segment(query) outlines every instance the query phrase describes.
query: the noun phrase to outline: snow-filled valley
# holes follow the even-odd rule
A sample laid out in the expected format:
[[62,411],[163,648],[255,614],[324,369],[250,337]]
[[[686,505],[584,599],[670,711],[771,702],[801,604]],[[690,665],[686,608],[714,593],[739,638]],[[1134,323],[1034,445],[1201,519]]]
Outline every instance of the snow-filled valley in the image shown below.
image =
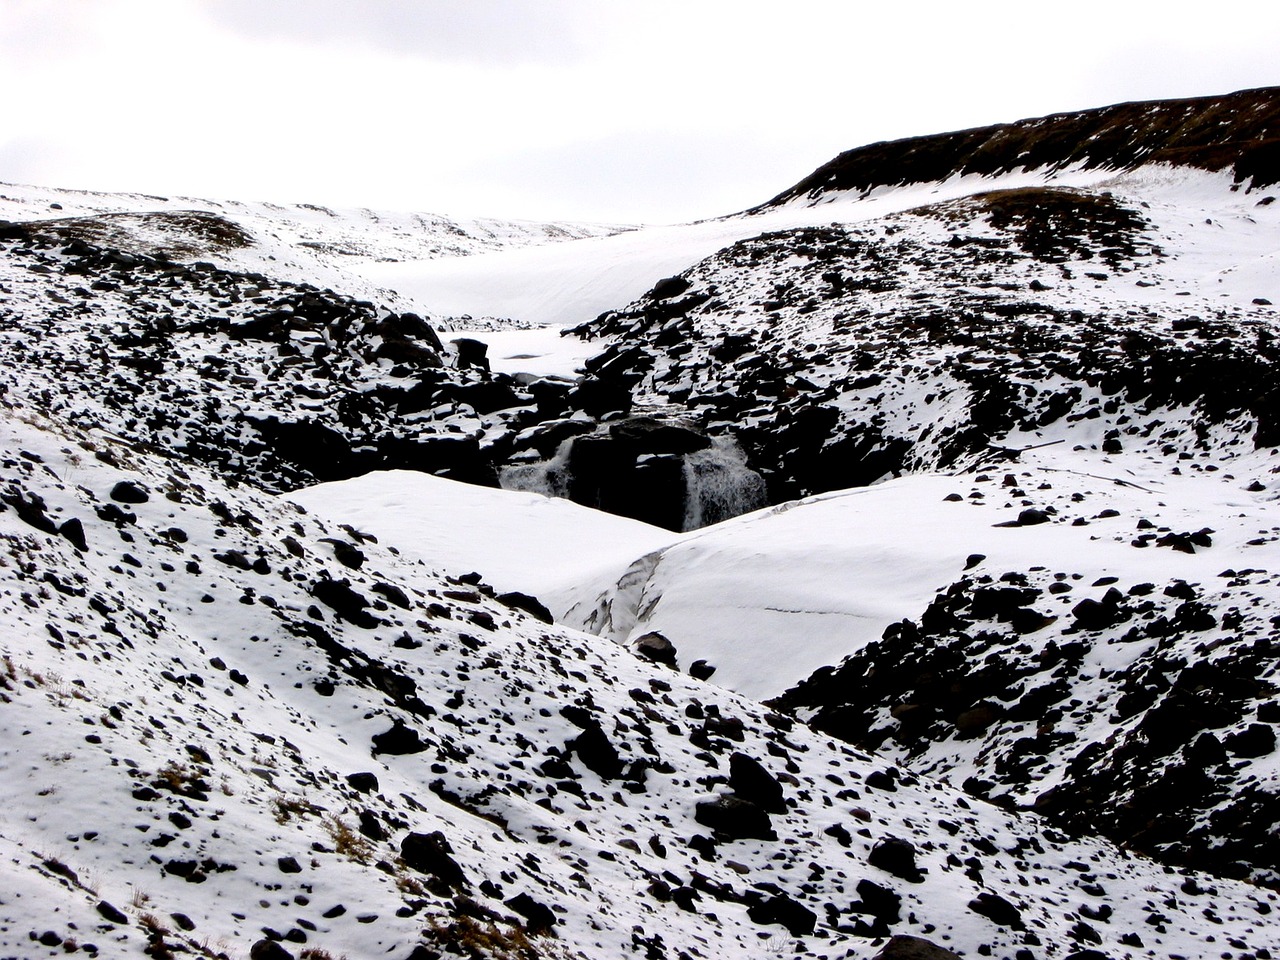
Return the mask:
[[1280,92],[1124,106],[855,149],[758,208],[699,223],[640,228],[483,220],[0,186],[0,802],[0,956],[333,958],[811,958],[1081,960],[1191,957],[1269,960],[1280,948],[1280,342],[1280,171],[1273,158]]

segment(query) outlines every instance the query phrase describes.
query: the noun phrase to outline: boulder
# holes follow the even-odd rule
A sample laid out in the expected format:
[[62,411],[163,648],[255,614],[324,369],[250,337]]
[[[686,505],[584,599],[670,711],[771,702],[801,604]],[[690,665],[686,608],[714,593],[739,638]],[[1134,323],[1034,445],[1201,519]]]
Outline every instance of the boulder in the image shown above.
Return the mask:
[[677,649],[669,639],[659,632],[649,632],[634,641],[632,645],[636,653],[648,660],[674,668],[676,664]]
[[769,813],[785,813],[786,807],[782,787],[778,780],[755,759],[741,752],[735,752],[730,758],[730,787],[736,796],[753,803]]
[[777,840],[768,812],[756,804],[736,796],[727,795],[700,802],[695,807],[695,821],[733,839],[752,839]]
[[917,865],[915,859],[916,852],[914,847],[909,841],[891,837],[880,841],[873,847],[868,856],[868,863],[895,876],[913,883],[923,882],[923,873]]
[[436,831],[428,834],[411,832],[401,841],[401,858],[406,866],[418,872],[432,876],[453,888],[466,886],[467,882],[462,869],[452,855],[452,848],[442,832]]

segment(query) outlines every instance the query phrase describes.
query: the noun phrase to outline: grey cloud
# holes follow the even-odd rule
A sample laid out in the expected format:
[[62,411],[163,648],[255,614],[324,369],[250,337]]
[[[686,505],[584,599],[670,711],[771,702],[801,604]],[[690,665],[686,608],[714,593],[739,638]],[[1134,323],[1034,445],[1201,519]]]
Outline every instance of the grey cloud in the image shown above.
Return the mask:
[[522,2],[518,0],[373,0],[204,0],[199,7],[215,24],[245,36],[320,42],[361,42],[376,49],[449,61],[507,65],[534,62],[565,62],[579,59],[589,50],[590,36],[601,24],[603,4],[589,0],[555,0],[551,2]]

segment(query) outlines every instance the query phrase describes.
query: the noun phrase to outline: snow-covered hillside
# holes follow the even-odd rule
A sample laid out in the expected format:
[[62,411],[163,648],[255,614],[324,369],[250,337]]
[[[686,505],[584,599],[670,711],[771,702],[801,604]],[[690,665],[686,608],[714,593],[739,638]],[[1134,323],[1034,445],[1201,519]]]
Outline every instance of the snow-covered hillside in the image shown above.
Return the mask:
[[630,227],[562,222],[545,223],[487,218],[455,218],[432,214],[332,208],[315,204],[283,204],[74,190],[0,183],[0,219],[23,221],[65,219],[87,240],[101,242],[127,252],[165,255],[183,261],[206,260],[230,270],[268,273],[274,278],[329,288],[351,296],[397,306],[399,300],[392,290],[365,280],[366,265],[455,258],[617,233]]
[[5,662],[0,687],[5,769],[0,948],[7,955],[62,956],[69,947],[107,957],[165,950],[243,956],[262,938],[354,956],[395,956],[483,935],[500,945],[531,944],[524,956],[740,956],[764,950],[829,957],[864,954],[868,937],[911,933],[960,951],[1064,957],[1084,945],[1136,957],[1217,957],[1224,930],[1250,950],[1280,938],[1277,893],[1167,870],[1095,841],[1075,841],[856,751],[751,702],[501,605],[480,583],[449,578],[365,535],[174,464],[9,411],[3,430]]
[[[1279,595],[1280,247],[1273,91],[1085,112],[851,150],[762,207],[709,222],[625,231],[0,187],[0,233],[0,820],[0,957],[209,955],[229,960],[806,957],[833,960],[1270,959],[1280,941]],[[473,332],[440,336],[465,313]]]

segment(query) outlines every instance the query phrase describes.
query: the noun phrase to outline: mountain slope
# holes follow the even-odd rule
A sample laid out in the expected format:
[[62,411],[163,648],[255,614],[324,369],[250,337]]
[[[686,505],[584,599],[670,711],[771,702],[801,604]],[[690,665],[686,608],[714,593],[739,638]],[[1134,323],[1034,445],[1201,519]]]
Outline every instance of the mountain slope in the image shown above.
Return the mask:
[[961,951],[1063,957],[1086,945],[1126,956],[1218,956],[1224,930],[1250,950],[1276,940],[1276,893],[1177,874],[1095,842],[1075,842],[834,743],[755,704],[502,607],[481,586],[447,579],[358,534],[256,494],[224,488],[212,477],[77,434],[21,422],[5,417],[3,607],[9,627],[0,704],[6,756],[4,845],[3,950],[25,956],[62,955],[69,937],[88,954],[199,952],[240,957],[260,938],[362,955],[423,956],[480,930],[508,945],[529,937],[528,956],[739,956],[787,930],[813,956],[841,956],[891,932],[918,934]]
[[1253,190],[1280,182],[1280,108],[1275,87],[1241,91],[1222,96],[1128,103],[954,132],[872,144],[844,152],[766,204],[765,208],[793,201],[829,201],[832,194],[849,191],[867,194],[879,187],[943,181],[956,176],[996,177],[1020,170],[1064,171],[1069,169],[1123,171],[1143,165],[1164,164],[1214,171],[1231,170],[1233,181]]
[[[354,297],[397,304],[394,292],[369,283],[360,273],[364,264],[468,256],[495,251],[616,233],[628,227],[561,222],[542,223],[484,218],[453,218],[432,214],[340,209],[313,204],[281,204],[61,189],[0,183],[0,218],[20,221],[59,220],[63,229],[75,229],[83,240],[137,254],[162,254],[178,260],[209,260],[229,270],[270,273],[274,278],[329,288]],[[219,242],[229,236],[236,238],[234,243]]]

